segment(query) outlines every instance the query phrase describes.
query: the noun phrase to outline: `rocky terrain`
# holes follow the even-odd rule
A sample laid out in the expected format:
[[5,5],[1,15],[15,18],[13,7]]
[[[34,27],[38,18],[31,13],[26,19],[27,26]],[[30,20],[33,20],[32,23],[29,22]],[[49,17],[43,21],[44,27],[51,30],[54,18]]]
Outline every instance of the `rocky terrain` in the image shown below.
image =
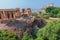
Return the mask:
[[[30,35],[32,32],[33,31],[37,28],[39,27],[39,28],[43,27],[42,23],[43,24],[42,18],[40,17],[35,18],[30,16],[23,16],[21,17],[20,18],[13,21],[11,21],[11,20],[6,22],[6,23],[1,24],[0,30],[1,29],[6,29],[14,31],[17,35],[22,36],[24,32],[26,32],[27,31]],[[3,24],[3,28],[2,26]]]

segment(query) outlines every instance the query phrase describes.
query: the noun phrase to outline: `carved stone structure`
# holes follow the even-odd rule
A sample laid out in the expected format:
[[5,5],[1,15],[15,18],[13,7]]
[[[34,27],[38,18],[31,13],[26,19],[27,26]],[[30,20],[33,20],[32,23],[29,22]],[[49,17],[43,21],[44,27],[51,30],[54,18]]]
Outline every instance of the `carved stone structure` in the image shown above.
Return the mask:
[[15,8],[17,9],[0,9],[0,21],[7,20],[13,20],[14,18],[14,20],[18,18],[20,18],[21,15],[27,14],[28,16],[31,15],[31,9],[30,8],[24,9],[22,9],[22,13],[19,8]]
[[15,19],[20,16],[20,9],[18,8],[14,9],[0,9],[0,20],[6,20]]
[[29,8],[25,9],[22,9],[21,15],[27,14],[28,16],[31,15],[31,9]]
[[26,14],[29,15],[31,15],[31,9],[29,8],[26,9]]

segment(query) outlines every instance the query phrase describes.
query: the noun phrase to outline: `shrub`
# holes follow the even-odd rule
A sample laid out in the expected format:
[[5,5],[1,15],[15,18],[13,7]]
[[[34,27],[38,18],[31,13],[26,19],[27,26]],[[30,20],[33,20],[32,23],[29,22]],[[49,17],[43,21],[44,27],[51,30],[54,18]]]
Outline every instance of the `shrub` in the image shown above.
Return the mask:
[[37,33],[37,38],[35,39],[40,40],[38,39],[45,40],[60,40],[60,31],[59,33],[60,27],[60,21],[52,21],[48,23],[47,24],[44,28],[40,29],[39,30]]
[[53,17],[55,15],[52,13],[47,14],[51,17]]
[[48,6],[50,7],[48,7],[45,9],[46,13],[49,13],[50,17],[60,17],[60,13],[59,15],[60,11],[60,7]]
[[42,16],[43,18],[48,19],[49,17],[49,15],[45,13],[43,13]]
[[57,17],[59,17],[60,19],[60,11],[57,15]]
[[31,14],[33,15],[31,16],[37,17],[39,15],[35,12]]
[[28,33],[26,32],[24,32],[22,40],[33,40],[33,39],[32,35],[28,35]]
[[0,40],[19,40],[19,38],[16,34],[11,31],[7,30],[0,30]]

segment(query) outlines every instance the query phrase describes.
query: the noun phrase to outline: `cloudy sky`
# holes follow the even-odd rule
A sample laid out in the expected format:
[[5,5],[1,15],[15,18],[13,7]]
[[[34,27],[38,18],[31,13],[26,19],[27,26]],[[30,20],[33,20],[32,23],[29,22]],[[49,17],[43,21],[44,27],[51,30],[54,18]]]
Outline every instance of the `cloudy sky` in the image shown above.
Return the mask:
[[60,6],[60,0],[0,0],[0,9],[5,8],[18,8],[16,7],[21,8],[30,8],[35,9],[39,9],[43,7],[43,5],[50,3],[54,3],[56,7],[57,6]]

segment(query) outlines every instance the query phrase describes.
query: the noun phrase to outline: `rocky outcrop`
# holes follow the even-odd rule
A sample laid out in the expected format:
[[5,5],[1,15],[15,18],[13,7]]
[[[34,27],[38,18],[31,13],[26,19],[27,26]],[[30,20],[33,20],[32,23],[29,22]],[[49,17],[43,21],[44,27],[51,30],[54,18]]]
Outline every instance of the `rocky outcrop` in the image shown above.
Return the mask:
[[31,32],[35,29],[39,27],[40,28],[41,28],[42,22],[43,22],[41,17],[33,18],[35,17],[27,16],[24,16],[20,17],[20,18],[13,21],[8,21],[6,25],[8,28],[9,29],[14,31],[17,35],[22,36],[25,31],[27,31],[30,35],[31,33]]

